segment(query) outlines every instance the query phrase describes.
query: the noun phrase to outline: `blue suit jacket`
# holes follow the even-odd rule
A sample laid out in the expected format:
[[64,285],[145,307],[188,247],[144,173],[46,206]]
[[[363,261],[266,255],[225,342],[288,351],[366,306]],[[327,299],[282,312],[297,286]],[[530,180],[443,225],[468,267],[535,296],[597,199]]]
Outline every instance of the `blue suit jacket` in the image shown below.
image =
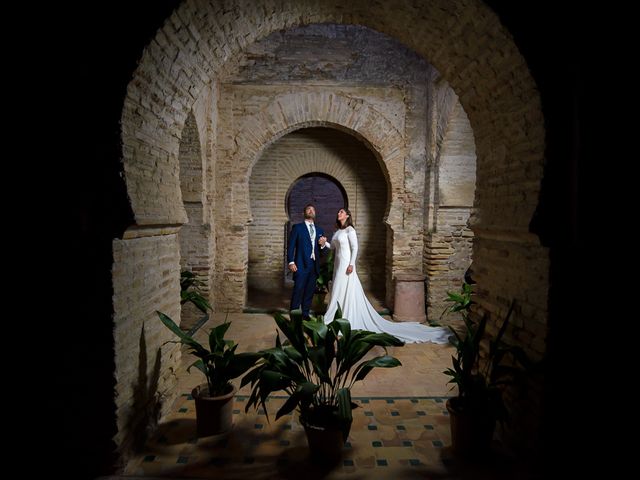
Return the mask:
[[291,231],[287,254],[287,263],[294,262],[299,269],[305,270],[309,270],[313,267],[318,274],[319,268],[319,262],[321,250],[318,240],[324,233],[322,228],[314,224],[316,232],[315,261],[311,259],[312,247],[311,240],[306,223],[302,222],[294,225]]

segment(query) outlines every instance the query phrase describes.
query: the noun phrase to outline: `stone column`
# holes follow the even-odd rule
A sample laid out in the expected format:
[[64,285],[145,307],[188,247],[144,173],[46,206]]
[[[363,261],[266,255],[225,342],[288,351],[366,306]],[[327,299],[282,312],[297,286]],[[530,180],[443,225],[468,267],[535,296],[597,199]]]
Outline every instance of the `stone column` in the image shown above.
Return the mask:
[[426,322],[425,307],[425,298],[424,283],[426,276],[418,272],[397,274],[395,278],[395,294],[393,320],[399,321]]

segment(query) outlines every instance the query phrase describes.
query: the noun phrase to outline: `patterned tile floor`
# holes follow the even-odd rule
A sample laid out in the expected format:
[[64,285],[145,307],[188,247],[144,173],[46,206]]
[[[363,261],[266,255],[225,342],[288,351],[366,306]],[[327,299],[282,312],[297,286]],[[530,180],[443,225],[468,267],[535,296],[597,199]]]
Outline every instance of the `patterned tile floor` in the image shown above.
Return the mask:
[[342,463],[327,472],[309,460],[305,432],[294,414],[274,420],[274,414],[284,401],[285,397],[273,397],[267,404],[270,422],[262,410],[243,413],[247,396],[236,396],[234,403],[234,427],[230,434],[200,438],[195,435],[195,404],[190,395],[184,394],[177,406],[177,411],[170,416],[147,444],[146,451],[131,461],[124,472],[131,475],[237,479],[244,478],[300,478],[301,474],[309,478],[423,478],[425,474],[445,471],[440,451],[450,442],[449,423],[443,398],[397,397],[362,397],[354,399],[359,406],[354,412],[354,420],[349,438],[344,450]]
[[[441,372],[450,365],[453,347],[449,345],[413,344],[389,349],[389,353],[397,357],[404,366],[392,369],[375,369],[366,380],[355,385],[351,393],[359,407],[353,411],[354,420],[348,442],[344,450],[342,463],[332,468],[312,463],[309,459],[305,433],[295,414],[275,420],[275,413],[286,397],[272,397],[267,404],[270,422],[263,411],[244,412],[249,386],[240,390],[234,401],[234,428],[228,435],[197,438],[195,424],[195,404],[188,392],[204,380],[199,372],[178,371],[178,390],[183,393],[174,404],[170,414],[162,420],[157,431],[139,454],[130,460],[123,473],[127,476],[162,478],[276,479],[320,478],[385,479],[529,479],[503,455],[498,454],[479,465],[462,465],[451,456],[449,422],[445,405],[446,398],[454,394],[447,384],[448,378]],[[238,351],[254,351],[272,346],[275,338],[275,324],[270,314],[217,314],[194,335],[200,341],[204,341],[211,327],[227,320],[232,322],[227,336],[239,343]],[[183,362],[186,366],[194,359],[184,353]]]

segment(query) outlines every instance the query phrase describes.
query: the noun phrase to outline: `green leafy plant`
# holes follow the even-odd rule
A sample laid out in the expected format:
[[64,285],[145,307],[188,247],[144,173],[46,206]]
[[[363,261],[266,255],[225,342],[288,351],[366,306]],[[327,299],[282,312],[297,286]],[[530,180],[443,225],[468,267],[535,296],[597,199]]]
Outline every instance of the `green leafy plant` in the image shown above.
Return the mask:
[[181,293],[181,306],[188,302],[192,303],[200,311],[205,314],[213,309],[202,293],[201,288],[204,284],[203,282],[197,279],[196,275],[192,272],[184,269],[181,273],[180,281]]
[[226,322],[211,329],[208,340],[209,350],[180,329],[172,319],[164,313],[156,311],[163,324],[178,336],[179,340],[170,342],[186,344],[190,353],[199,358],[187,368],[187,372],[194,366],[206,376],[209,395],[214,397],[226,394],[231,390],[231,380],[240,376],[253,367],[260,358],[260,354],[251,352],[241,353],[235,353],[238,346],[235,342],[224,338],[231,322]]
[[502,422],[508,418],[508,413],[503,400],[503,394],[505,387],[521,381],[525,373],[531,371],[533,364],[521,347],[504,344],[502,339],[508,327],[510,319],[515,307],[515,300],[511,304],[509,310],[495,338],[490,340],[486,358],[481,359],[481,345],[485,335],[488,316],[484,314],[476,324],[471,318],[470,311],[473,304],[471,286],[464,282],[460,294],[448,292],[448,300],[451,304],[442,314],[460,312],[464,322],[464,329],[461,333],[451,326],[454,337],[452,342],[456,348],[456,353],[452,358],[452,367],[442,372],[451,377],[450,382],[458,386],[456,408],[485,415],[490,419]]
[[[339,307],[335,319],[325,326],[322,317],[304,321],[299,311],[292,312],[290,321],[280,314],[274,314],[275,322],[286,338],[283,343],[277,333],[275,347],[261,352],[262,358],[258,365],[242,379],[242,385],[251,384],[252,390],[245,409],[261,406],[266,410],[265,400],[275,391],[283,390],[290,396],[276,414],[276,419],[298,408],[302,422],[318,426],[332,426],[340,429],[345,440],[350,430],[352,419],[352,410],[357,405],[352,403],[350,390],[354,383],[364,379],[374,367],[388,368],[400,366],[400,361],[386,354],[386,347],[405,345],[402,341],[386,333],[377,333],[361,330],[352,330],[349,321],[341,318],[341,311]],[[385,354],[368,360],[362,360],[376,345],[385,348]]]
[[447,292],[447,302],[453,303],[443,311],[440,318],[447,314],[459,312],[462,314],[463,318],[467,318],[473,301],[471,297],[473,293],[471,285],[465,282],[463,282],[462,288],[460,293],[451,292]]

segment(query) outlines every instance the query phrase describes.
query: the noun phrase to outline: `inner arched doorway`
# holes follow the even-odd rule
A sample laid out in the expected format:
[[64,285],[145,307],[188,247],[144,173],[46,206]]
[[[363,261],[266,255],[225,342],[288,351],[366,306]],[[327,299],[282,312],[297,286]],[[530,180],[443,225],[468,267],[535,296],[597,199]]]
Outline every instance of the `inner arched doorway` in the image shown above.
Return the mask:
[[359,236],[360,250],[358,265],[361,280],[366,289],[377,297],[384,298],[386,271],[387,239],[384,215],[388,208],[388,187],[386,178],[374,153],[359,139],[335,128],[314,127],[300,129],[285,135],[266,148],[252,170],[250,180],[251,223],[249,227],[249,251],[247,307],[264,308],[287,308],[292,281],[286,267],[286,253],[288,234],[292,224],[303,221],[303,209],[306,204],[314,203],[318,214],[317,222],[323,227],[329,240],[335,229],[335,217],[338,209],[346,207],[351,210]]
[[[316,208],[316,216],[315,223],[323,229],[328,240],[331,241],[335,227],[336,212],[342,208],[349,208],[347,193],[341,184],[334,178],[325,174],[315,172],[298,178],[292,185],[287,195],[286,202],[286,208],[288,220],[285,232],[285,246],[289,245],[289,235],[293,225],[304,220],[303,210],[307,204],[313,204]],[[287,267],[286,255],[283,264],[285,286],[289,287],[293,282],[291,275]],[[321,256],[321,262],[327,261],[327,255]]]

